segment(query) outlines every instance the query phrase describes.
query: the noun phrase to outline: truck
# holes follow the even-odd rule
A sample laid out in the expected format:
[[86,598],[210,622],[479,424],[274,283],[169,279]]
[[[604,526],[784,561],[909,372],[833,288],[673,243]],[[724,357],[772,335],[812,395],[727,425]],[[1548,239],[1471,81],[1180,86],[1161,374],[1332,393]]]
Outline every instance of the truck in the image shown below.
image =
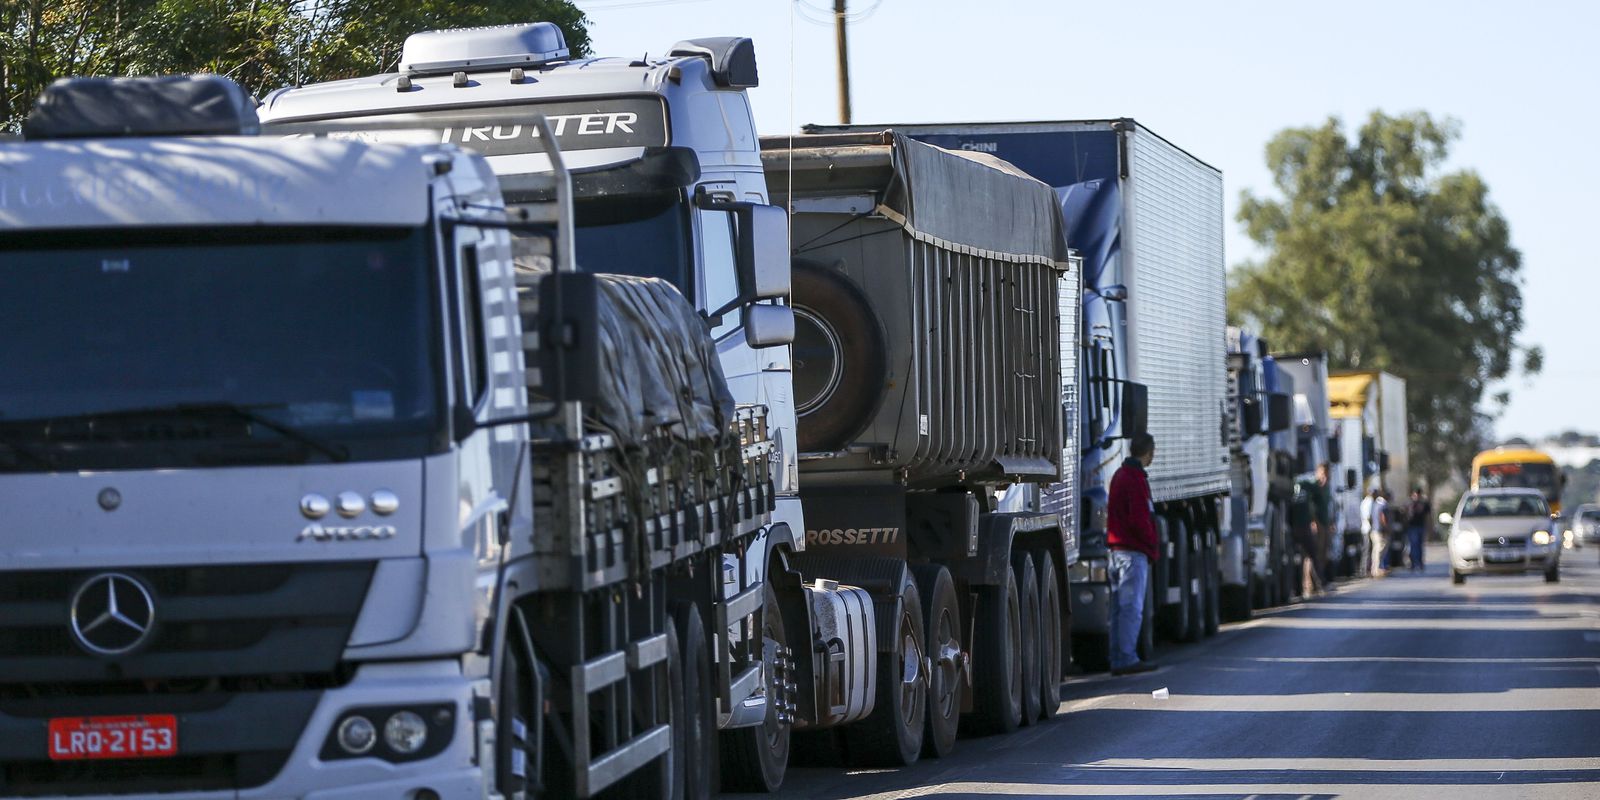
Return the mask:
[[1294,381],[1280,372],[1265,340],[1244,328],[1227,327],[1230,447],[1230,496],[1223,510],[1221,597],[1223,618],[1233,620],[1249,619],[1255,609],[1287,603],[1292,575],[1293,545],[1289,538],[1287,519],[1294,481],[1295,440],[1284,433],[1290,429]]
[[[205,76],[152,79],[73,79],[51,85],[23,126],[24,142],[0,144],[1,318],[0,507],[9,519],[0,558],[0,796],[365,797],[452,798],[669,794],[710,784],[708,741],[722,711],[747,727],[790,710],[762,679],[791,652],[758,633],[765,586],[737,568],[771,524],[776,495],[766,409],[735,403],[700,317],[667,280],[575,271],[570,178],[556,147],[540,193],[508,215],[497,178],[481,156],[451,145],[259,137],[254,101],[228,79]],[[554,142],[548,116],[527,121]]]
[[[1061,513],[998,513],[992,496],[999,485],[1060,478],[1063,436],[1059,331],[1052,327],[1062,275],[1072,272],[1061,247],[1015,221],[984,214],[951,223],[952,209],[971,198],[947,194],[960,179],[994,188],[1002,207],[1035,208],[1029,224],[1051,225],[1039,202],[1050,190],[1002,168],[902,142],[880,142],[864,155],[865,169],[880,175],[925,175],[890,163],[891,152],[923,159],[945,178],[922,187],[858,184],[858,196],[827,201],[840,208],[859,202],[860,223],[945,266],[1030,281],[1027,296],[985,293],[943,310],[956,325],[985,308],[1016,324],[988,331],[978,350],[929,348],[928,332],[873,318],[901,355],[909,347],[929,359],[897,370],[893,386],[842,388],[854,399],[848,424],[809,408],[801,425],[799,402],[828,394],[833,372],[813,363],[801,374],[788,345],[822,330],[795,302],[811,272],[794,267],[809,241],[788,237],[789,214],[773,202],[746,91],[759,83],[753,42],[742,36],[686,40],[653,58],[570,59],[555,25],[529,24],[418,33],[407,39],[397,73],[280,90],[263,99],[262,124],[277,136],[457,144],[480,152],[497,175],[510,214],[540,197],[553,165],[544,143],[556,142],[573,170],[575,202],[574,241],[585,269],[662,277],[680,288],[708,327],[734,399],[766,409],[775,473],[772,519],[727,567],[735,611],[755,614],[749,626],[738,612],[711,620],[712,635],[756,640],[762,654],[756,688],[766,705],[749,706],[735,697],[716,708],[715,752],[724,789],[774,791],[781,785],[795,736],[842,747],[853,762],[900,763],[948,753],[965,710],[975,730],[1004,730],[1048,716],[1059,708],[1060,648],[1023,633],[1050,616],[1047,588],[1035,604],[1028,587],[1062,587],[1069,544]],[[899,378],[979,376],[972,355],[998,354],[1004,347],[1028,354],[1002,382],[1014,397],[901,384]],[[851,481],[871,481],[870,522],[811,523],[831,491],[848,497],[860,487]],[[863,297],[928,290],[882,271]],[[902,205],[911,194],[940,221],[930,223]],[[535,134],[529,121],[540,114],[552,121],[551,134]],[[907,419],[900,442],[876,438]],[[1016,246],[983,250],[993,240]]]
[[1346,470],[1346,486],[1357,483],[1358,489],[1346,492],[1344,503],[1346,539],[1344,553],[1346,575],[1360,571],[1359,555],[1369,544],[1361,538],[1361,498],[1374,489],[1389,492],[1393,504],[1407,497],[1410,489],[1405,379],[1383,371],[1365,371],[1334,371],[1329,374],[1328,391],[1331,418],[1336,426],[1336,436]]
[[[1360,554],[1359,525],[1353,538],[1348,529],[1354,506],[1359,504],[1359,478],[1346,467],[1329,404],[1329,376],[1326,353],[1319,351],[1274,353],[1274,360],[1279,369],[1293,380],[1293,430],[1296,441],[1295,481],[1312,480],[1318,465],[1328,464],[1331,502],[1334,525],[1329,537],[1325,579],[1351,574],[1348,570]],[[1293,580],[1291,590],[1296,595],[1303,588],[1299,580]],[[1296,576],[1301,568],[1301,553],[1294,556]]]
[[[1145,430],[1156,439],[1156,457],[1149,474],[1164,558],[1152,565],[1146,636],[1141,648],[1146,654],[1154,647],[1148,633],[1159,627],[1171,639],[1190,642],[1215,631],[1220,620],[1222,509],[1230,490],[1225,339],[1225,279],[1221,172],[1130,118],[1104,120],[897,125],[896,130],[945,149],[996,156],[1055,188],[1065,219],[1068,245],[1083,257],[1080,363],[1080,564],[1070,571],[1074,659],[1087,669],[1103,668],[1109,660],[1110,586],[1105,531],[1105,501],[1111,476],[1127,456],[1128,441]],[[872,127],[813,125],[803,129],[813,133],[857,131]]]

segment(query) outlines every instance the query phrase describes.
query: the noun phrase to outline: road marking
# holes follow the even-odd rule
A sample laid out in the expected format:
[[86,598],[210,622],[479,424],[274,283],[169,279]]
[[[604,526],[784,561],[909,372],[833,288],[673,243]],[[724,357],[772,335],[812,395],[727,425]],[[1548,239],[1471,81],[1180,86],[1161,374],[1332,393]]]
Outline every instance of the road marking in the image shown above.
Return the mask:
[[[1475,712],[1600,711],[1600,688],[1514,688],[1505,691],[1428,693],[1410,692],[1357,692],[1351,695],[1335,692],[1289,695],[1252,695],[1248,694],[1208,695],[1173,693],[1167,701],[1156,701],[1147,692],[1114,694],[1087,699],[1073,705],[1075,709],[1187,712],[1247,711],[1252,713],[1271,712],[1431,712],[1464,713]],[[1600,758],[1592,762],[1593,768],[1600,768]]]

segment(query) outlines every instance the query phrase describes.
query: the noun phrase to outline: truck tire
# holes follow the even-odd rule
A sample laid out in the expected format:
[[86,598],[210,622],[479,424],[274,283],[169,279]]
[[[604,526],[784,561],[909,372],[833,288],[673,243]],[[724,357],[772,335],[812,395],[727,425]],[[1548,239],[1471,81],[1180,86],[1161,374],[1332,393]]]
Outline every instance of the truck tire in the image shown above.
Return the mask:
[[644,729],[663,722],[660,718],[649,714],[652,698],[665,700],[672,741],[668,751],[599,793],[602,798],[661,798],[665,800],[679,800],[683,797],[686,763],[684,758],[689,732],[684,725],[686,699],[680,690],[683,686],[680,642],[675,626],[669,621],[666,632],[668,638],[666,662],[650,668],[650,679],[632,681],[635,722]]
[[1220,629],[1221,615],[1221,603],[1220,542],[1208,535],[1208,543],[1203,548],[1201,562],[1204,566],[1201,587],[1203,603],[1204,636],[1208,637],[1216,635]]
[[1039,583],[1032,556],[1028,552],[1020,551],[1013,554],[1012,563],[1019,589],[1022,634],[1020,642],[1019,654],[1022,662],[1022,712],[1020,724],[1024,726],[1032,725],[1040,716],[1040,697],[1037,688],[1040,684],[1039,609]]
[[[898,619],[886,626],[881,620],[878,629],[880,637],[892,635],[892,652],[878,651],[877,694],[873,709],[865,719],[842,728],[840,735],[847,756],[854,765],[869,767],[896,767],[914,764],[922,752],[928,694],[925,654],[927,650],[921,598],[909,570],[901,570],[901,581],[897,595]],[[880,612],[889,604],[875,604]]]
[[887,361],[885,336],[866,295],[845,275],[816,263],[799,260],[793,262],[792,283],[795,336],[793,347],[793,372],[800,452],[828,452],[842,449],[866,427],[884,396]]
[[1197,642],[1204,638],[1206,582],[1205,555],[1204,548],[1196,550],[1195,546],[1199,533],[1193,529],[1187,520],[1180,517],[1174,522],[1180,549],[1187,549],[1187,561],[1183,592],[1186,599],[1187,621],[1181,641],[1187,643]]
[[1220,599],[1222,614],[1227,621],[1247,621],[1252,618],[1255,605],[1251,600],[1260,594],[1254,574],[1246,572],[1246,586],[1222,586]]
[[[791,726],[779,720],[776,704],[769,702],[764,723],[754,727],[724,731],[719,735],[722,785],[723,791],[760,792],[775,792],[781,787],[789,758]],[[787,646],[784,622],[772,582],[765,582],[763,591],[762,628],[763,637],[772,639],[782,646]],[[766,676],[768,696],[781,696],[783,688],[775,685],[776,675],[769,669]]]
[[[1166,550],[1171,553],[1171,558],[1167,559],[1167,567],[1159,577],[1156,570],[1151,570],[1151,584],[1156,588],[1155,597],[1159,605],[1157,615],[1164,637],[1170,640],[1181,642],[1189,640],[1190,621],[1192,617],[1190,583],[1191,573],[1189,547],[1182,526],[1174,519],[1161,514],[1156,519],[1163,546],[1170,543]],[[1172,589],[1178,589],[1176,602],[1168,602]]]
[[1019,726],[1022,713],[1022,666],[1020,658],[1021,614],[1019,593],[1014,573],[1005,569],[1002,584],[978,586],[974,615],[973,680],[974,710],[963,722],[972,733],[1010,733]]
[[927,653],[932,665],[928,675],[928,697],[925,716],[926,724],[923,742],[923,755],[942,759],[953,750],[958,732],[965,677],[962,673],[963,648],[960,639],[963,629],[958,599],[951,576],[945,567],[935,564],[911,565],[923,604],[923,615],[927,644]]
[[1054,556],[1049,551],[1039,550],[1038,557],[1040,596],[1039,633],[1040,653],[1040,719],[1051,719],[1057,715],[1061,701],[1061,686],[1063,675],[1062,650],[1062,635],[1063,615],[1062,598]]
[[[712,675],[711,653],[701,614],[691,602],[679,602],[674,613],[674,626],[680,647],[680,678],[683,712],[681,760],[684,766],[682,796],[688,800],[707,800],[714,791],[714,773],[712,767],[717,730]],[[674,748],[678,747],[678,739],[675,732]]]

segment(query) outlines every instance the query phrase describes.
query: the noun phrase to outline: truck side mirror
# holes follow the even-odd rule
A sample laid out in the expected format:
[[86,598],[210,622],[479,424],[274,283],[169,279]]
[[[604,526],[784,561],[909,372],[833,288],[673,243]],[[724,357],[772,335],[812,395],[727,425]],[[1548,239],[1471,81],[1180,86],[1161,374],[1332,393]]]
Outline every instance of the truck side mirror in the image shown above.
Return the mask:
[[1123,437],[1130,439],[1139,434],[1147,432],[1148,426],[1148,387],[1141,383],[1126,381],[1122,383],[1121,412],[1121,433]]
[[766,304],[753,304],[745,307],[742,312],[742,324],[747,344],[753,349],[791,344],[795,337],[795,317],[791,307]]
[[1348,490],[1355,490],[1358,486],[1359,477],[1356,468],[1347,468],[1345,472],[1345,488]]
[[1269,393],[1267,397],[1267,427],[1269,434],[1288,430],[1292,425],[1292,397],[1285,393]]
[[787,212],[781,207],[757,204],[741,203],[736,206],[739,223],[739,239],[738,246],[740,293],[745,301],[787,298],[791,293],[791,273],[788,219]]

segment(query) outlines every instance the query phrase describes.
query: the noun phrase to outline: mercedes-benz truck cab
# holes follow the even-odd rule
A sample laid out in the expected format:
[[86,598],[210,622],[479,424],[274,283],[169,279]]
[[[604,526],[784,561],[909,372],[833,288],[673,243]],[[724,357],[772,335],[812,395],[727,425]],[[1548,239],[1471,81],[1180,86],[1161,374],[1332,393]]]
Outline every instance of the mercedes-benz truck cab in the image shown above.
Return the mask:
[[[460,344],[451,327],[456,260],[443,246],[444,222],[500,214],[495,179],[478,157],[452,147],[325,141],[280,142],[247,135],[256,124],[252,100],[228,80],[204,78],[67,80],[51,86],[24,127],[26,141],[0,143],[0,512],[7,522],[0,548],[0,796],[347,797],[463,797],[481,786],[474,707],[489,696],[476,639],[487,599],[479,571],[495,540],[469,517],[494,503],[494,479],[508,477],[512,463],[493,430],[462,437],[450,410],[470,389],[517,414],[509,373],[489,372],[464,385]],[[485,261],[509,254],[485,241]]]

